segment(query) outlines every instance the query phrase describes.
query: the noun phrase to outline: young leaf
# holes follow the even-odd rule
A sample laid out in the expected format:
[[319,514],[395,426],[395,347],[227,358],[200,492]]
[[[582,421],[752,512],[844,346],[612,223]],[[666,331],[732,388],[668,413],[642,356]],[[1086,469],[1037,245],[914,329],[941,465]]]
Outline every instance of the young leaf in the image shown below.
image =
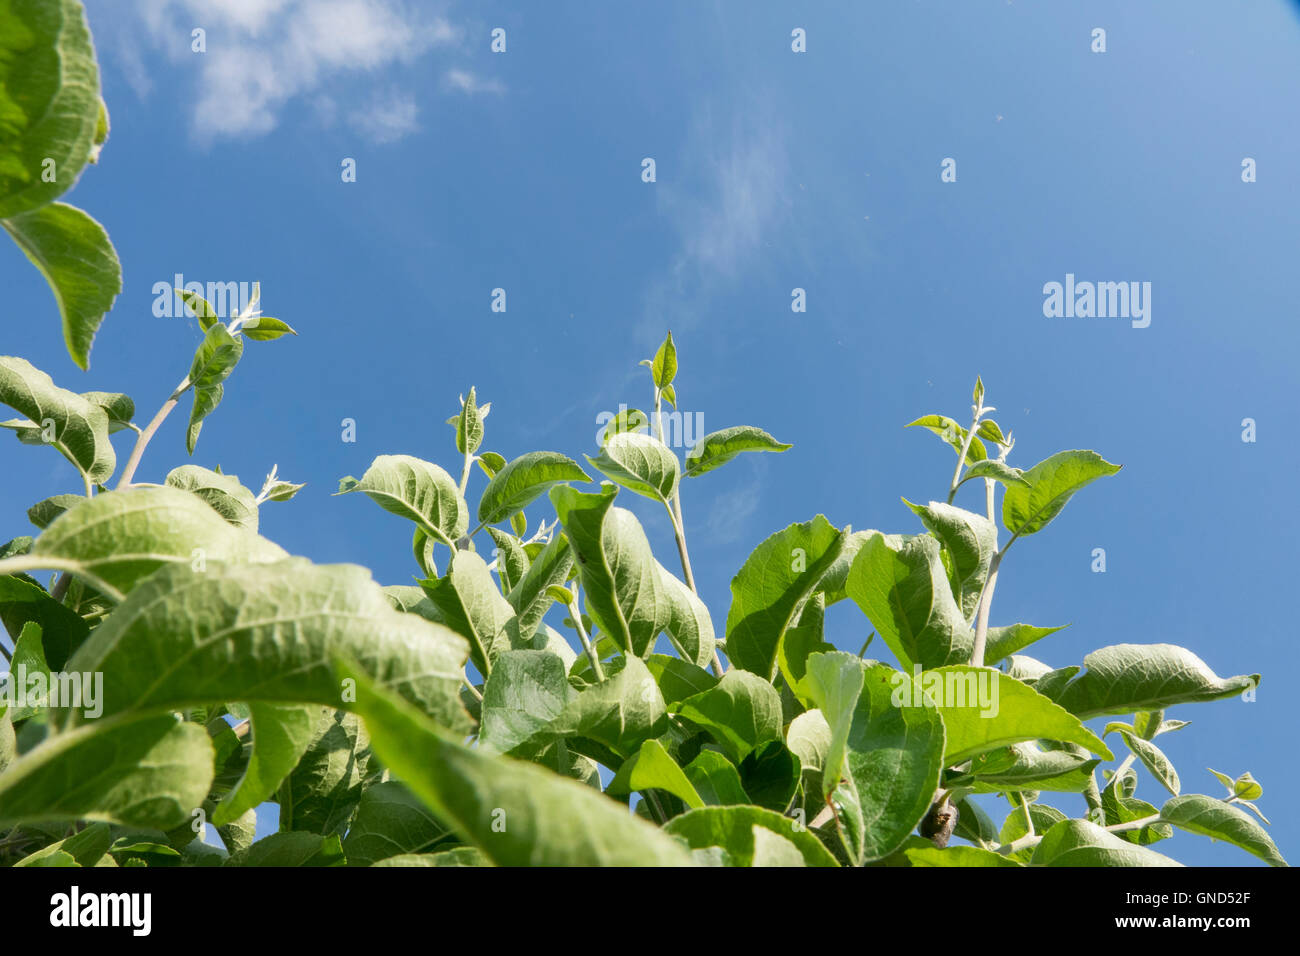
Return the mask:
[[192,455],[204,419],[219,405],[224,393],[223,382],[231,373],[242,355],[243,339],[232,336],[223,324],[217,323],[208,329],[193,358],[188,380],[193,384],[194,398],[187,435],[187,451]]
[[239,331],[248,339],[254,341],[271,341],[279,338],[287,334],[297,336],[296,331],[283,321],[276,318],[264,316],[255,316],[247,319],[240,325]]
[[363,491],[386,511],[413,521],[434,540],[452,547],[468,528],[468,508],[454,479],[438,465],[408,455],[381,455],[375,459],[359,481],[344,479],[337,494]]
[[1117,473],[1123,467],[1107,462],[1093,451],[1062,451],[1037,464],[1022,476],[1026,484],[1008,484],[1003,500],[1002,523],[1013,536],[1035,534],[1056,517],[1075,493],[1096,479]]
[[468,398],[464,400],[460,414],[456,419],[456,442],[457,450],[463,454],[476,452],[482,441],[484,433],[484,427],[476,401],[475,387],[471,387]]
[[32,524],[42,530],[48,527],[51,522],[69,509],[87,500],[83,495],[67,494],[61,494],[45,499],[30,507],[27,511],[27,515]]
[[613,481],[640,495],[667,504],[676,492],[680,476],[680,469],[676,456],[661,441],[649,435],[635,432],[617,433],[608,438],[597,457],[585,456],[592,466]]
[[328,867],[345,865],[345,860],[339,836],[335,834],[327,836],[304,832],[278,832],[259,840],[246,849],[231,855],[224,865],[242,867]]
[[651,365],[652,377],[657,388],[662,389],[669,387],[675,378],[677,371],[677,354],[670,330],[666,338],[657,351]]
[[991,665],[1015,654],[1024,648],[1068,626],[1049,627],[1045,628],[1018,623],[1010,626],[989,628],[985,653],[985,663]]
[[[941,438],[960,454],[967,435],[967,429],[946,416],[931,414],[917,419],[903,427],[923,427]],[[973,465],[988,458],[987,450],[979,437],[972,437],[965,464]]]
[[586,482],[591,480],[572,459],[555,452],[531,452],[513,460],[500,469],[490,481],[481,498],[477,514],[481,524],[495,524],[511,516],[554,487],[570,481]]
[[600,442],[602,447],[609,439],[615,435],[629,432],[643,434],[649,434],[649,417],[643,412],[637,409],[631,409],[621,406],[619,411],[607,424],[601,434]]
[[1174,796],[1178,796],[1180,791],[1180,780],[1172,764],[1162,751],[1154,744],[1138,736],[1130,730],[1120,727],[1118,731],[1128,747],[1155,778],[1162,785]]
[[105,483],[115,470],[116,458],[109,438],[110,426],[108,416],[100,406],[73,392],[57,387],[48,374],[34,367],[25,359],[0,355],[0,402],[13,408],[25,416],[42,434],[48,423],[53,425],[48,441],[90,480],[97,483]]
[[127,394],[97,391],[83,392],[82,397],[93,404],[103,408],[108,417],[111,434],[126,428],[133,419],[135,412],[134,401]]
[[690,856],[676,842],[593,789],[527,763],[485,755],[469,749],[400,700],[376,686],[357,672],[358,707],[367,723],[377,755],[441,818],[496,865],[599,866],[690,865]]
[[[408,854],[419,854],[449,837],[451,833],[406,786],[394,780],[375,783],[364,791],[342,847],[349,866],[372,866],[384,861],[386,865],[405,865],[393,862]],[[443,856],[463,851],[454,850],[432,856]],[[452,865],[482,865],[478,863],[458,863]]]
[[818,515],[810,521],[791,525],[769,537],[756,548],[731,582],[732,600],[726,623],[726,643],[728,656],[735,666],[752,672],[769,681],[776,678],[781,641],[827,570],[836,560],[844,546],[846,532],[834,528],[823,515]]
[[175,292],[182,302],[197,319],[201,330],[205,333],[220,322],[220,317],[210,303],[198,293],[175,287]]
[[696,593],[657,562],[660,584],[660,600],[659,609],[662,616],[659,623],[663,632],[683,660],[705,668],[711,661],[716,644],[714,628],[708,609]]
[[778,441],[765,431],[752,426],[735,426],[706,435],[686,456],[686,476],[698,476],[713,470],[729,462],[742,452],[753,451],[783,452],[793,446]]
[[514,616],[514,610],[497,588],[483,559],[473,551],[454,551],[447,573],[442,579],[420,581],[420,585],[433,603],[437,606],[447,626],[468,640],[471,659],[481,674],[489,675],[498,656],[511,645],[504,627]]
[[[977,462],[969,467],[959,482],[958,486],[971,479],[984,478],[995,480],[1009,487],[1013,485],[1028,487],[1029,483],[1024,476],[1024,472],[1020,469],[1009,466],[1002,462],[990,459]],[[991,423],[983,422],[981,428],[986,425]]]

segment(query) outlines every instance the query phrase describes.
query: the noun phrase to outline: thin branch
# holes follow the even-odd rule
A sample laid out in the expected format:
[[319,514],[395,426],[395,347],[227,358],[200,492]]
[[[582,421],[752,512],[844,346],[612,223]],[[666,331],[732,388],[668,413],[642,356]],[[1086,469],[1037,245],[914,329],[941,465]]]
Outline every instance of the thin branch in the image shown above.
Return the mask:
[[191,385],[188,375],[163,405],[150,423],[139,435],[117,484],[117,490],[122,490],[129,487],[148,443],[166,418],[176,406],[180,397]]
[[125,600],[125,595],[113,586],[98,576],[86,570],[76,561],[51,557],[26,555],[20,555],[0,560],[0,575],[41,569],[63,571],[80,578],[119,604]]

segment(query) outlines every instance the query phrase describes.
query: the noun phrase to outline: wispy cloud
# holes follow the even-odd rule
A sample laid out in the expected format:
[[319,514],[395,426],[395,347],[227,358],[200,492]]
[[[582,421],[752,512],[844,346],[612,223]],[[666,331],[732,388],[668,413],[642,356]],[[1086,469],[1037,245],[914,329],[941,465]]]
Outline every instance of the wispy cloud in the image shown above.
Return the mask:
[[727,493],[721,494],[714,498],[706,524],[709,539],[712,544],[727,544],[736,541],[743,535],[750,520],[757,510],[761,492],[760,483],[756,480]]
[[469,94],[482,93],[500,94],[505,92],[505,86],[497,80],[485,79],[463,69],[451,69],[444,75],[444,83],[450,89]]
[[647,288],[641,333],[646,340],[662,338],[664,317],[673,316],[674,327],[691,327],[704,313],[714,292],[754,265],[764,243],[790,205],[784,191],[789,165],[778,123],[757,109],[747,122],[733,117],[729,123],[718,123],[709,109],[698,113],[685,150],[670,163],[680,181],[693,175],[704,185],[679,185],[661,173],[656,185],[659,211],[674,225],[680,237],[680,247],[661,275]]
[[[208,0],[134,0],[134,14],[114,21],[118,31],[109,49],[133,90],[143,98],[165,82],[158,74],[163,69],[184,71],[193,77],[192,131],[199,142],[260,135],[274,130],[288,111],[303,107],[327,125],[337,116],[378,142],[391,142],[417,129],[418,109],[414,95],[383,89],[392,81],[382,71],[412,62],[435,49],[452,49],[463,42],[462,32],[445,16],[442,3],[413,3],[408,0]],[[474,90],[500,92],[499,83],[454,69]],[[192,52],[192,30],[204,29],[206,52]]]

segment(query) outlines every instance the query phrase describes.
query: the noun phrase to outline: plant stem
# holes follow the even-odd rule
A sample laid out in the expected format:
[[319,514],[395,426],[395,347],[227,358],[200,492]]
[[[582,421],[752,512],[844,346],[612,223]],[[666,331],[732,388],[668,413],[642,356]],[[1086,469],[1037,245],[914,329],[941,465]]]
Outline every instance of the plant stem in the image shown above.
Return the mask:
[[467,687],[473,696],[480,702],[483,700],[483,696],[469,679],[467,674],[463,669],[461,677],[463,684]]
[[474,455],[467,449],[464,456],[464,462],[459,484],[459,491],[462,498],[465,493],[470,475]]
[[[679,486],[666,504],[674,534],[685,583],[693,593],[698,594],[686,542]],[[662,444],[664,435],[662,423],[662,391],[656,386],[654,393],[655,425],[658,439]],[[712,665],[715,675],[721,677],[725,670],[715,645],[712,654]]]
[[568,608],[581,642],[591,662],[598,681],[602,682],[606,679],[598,655],[585,630],[575,596],[568,603]]
[[979,667],[983,666],[992,597],[996,586],[1000,562],[1006,552],[1006,547],[995,554],[991,561],[987,577],[981,594],[977,612],[975,637],[970,662],[971,666]]
[[947,498],[947,503],[951,505],[960,483],[962,470],[979,424],[980,418],[984,409],[978,405],[974,410],[975,414],[970,429],[968,430],[958,457],[950,485],[950,489]]
[[[997,847],[994,852],[1004,855],[1008,855],[1036,846],[1044,838],[1040,835],[1034,835],[1030,834],[1010,843]],[[1114,833],[1143,828],[1161,821],[1161,815],[1157,813],[1136,820],[1104,827],[1107,831]]]
[[129,487],[143,455],[144,451],[154,434],[177,404],[179,399],[192,385],[187,375],[173,392],[171,396],[162,406],[151,422],[139,435],[116,487],[118,491]]

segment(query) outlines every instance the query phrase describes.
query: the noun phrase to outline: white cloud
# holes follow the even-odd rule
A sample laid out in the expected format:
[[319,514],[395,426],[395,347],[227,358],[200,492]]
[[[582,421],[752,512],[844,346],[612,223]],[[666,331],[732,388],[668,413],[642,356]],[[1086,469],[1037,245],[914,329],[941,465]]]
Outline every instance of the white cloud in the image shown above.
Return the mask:
[[753,481],[748,484],[714,498],[706,524],[709,540],[714,544],[727,544],[739,539],[744,533],[750,520],[757,510],[761,490],[758,481]]
[[350,118],[353,126],[377,143],[395,142],[416,129],[417,106],[410,94],[392,93],[386,97],[374,99],[368,108],[354,112]]
[[[707,313],[714,291],[755,266],[767,237],[778,227],[782,213],[791,205],[783,190],[788,173],[788,161],[778,122],[765,116],[762,106],[756,104],[748,124],[734,118],[728,126],[720,127],[707,109],[696,115],[692,133],[682,154],[657,164],[656,196],[659,212],[671,222],[679,234],[679,248],[661,275],[648,286],[638,337],[648,344],[662,340],[666,316],[671,318],[672,328],[690,328]],[[679,185],[702,179],[703,186]]]
[[467,71],[460,69],[451,69],[445,74],[444,82],[451,89],[470,94],[482,92],[500,94],[505,92],[505,86],[496,80],[485,80]]
[[[391,0],[158,0],[134,0],[134,23],[120,13],[119,0],[113,0],[117,32],[110,49],[132,88],[142,98],[174,78],[158,76],[167,68],[191,75],[195,86],[191,129],[202,142],[269,133],[294,108],[304,108],[324,122],[343,114],[358,128],[382,142],[390,142],[416,129],[417,106],[412,94],[376,93],[380,71],[412,62],[434,49],[455,47],[463,39],[461,31],[439,12],[444,4]],[[196,27],[205,30],[206,53],[191,51],[191,33]],[[477,89],[499,91],[499,84],[466,74]]]

